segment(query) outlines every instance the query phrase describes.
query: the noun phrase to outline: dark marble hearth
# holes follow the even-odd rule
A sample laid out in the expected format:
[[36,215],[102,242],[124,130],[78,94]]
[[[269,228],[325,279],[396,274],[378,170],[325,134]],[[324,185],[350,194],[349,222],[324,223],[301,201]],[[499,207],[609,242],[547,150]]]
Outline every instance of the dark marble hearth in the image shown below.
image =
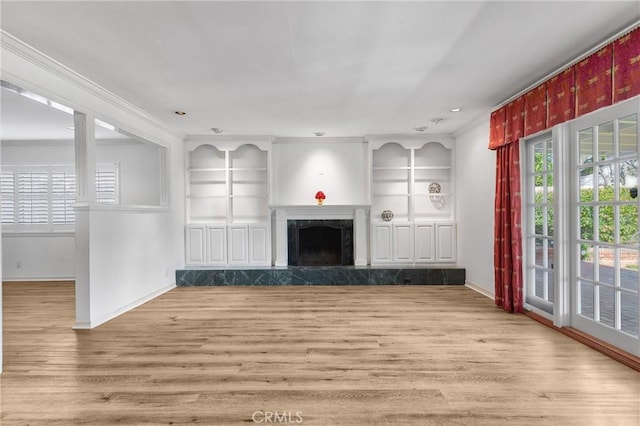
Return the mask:
[[452,267],[414,267],[398,268],[341,266],[331,267],[290,267],[286,268],[222,269],[190,268],[176,271],[176,286],[259,286],[292,285],[465,285],[465,269]]

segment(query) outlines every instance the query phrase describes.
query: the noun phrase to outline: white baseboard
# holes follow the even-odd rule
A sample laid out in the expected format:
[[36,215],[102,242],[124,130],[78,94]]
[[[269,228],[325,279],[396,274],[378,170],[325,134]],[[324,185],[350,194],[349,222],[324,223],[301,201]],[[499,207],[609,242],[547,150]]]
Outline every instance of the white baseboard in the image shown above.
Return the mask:
[[109,313],[104,314],[99,317],[88,322],[86,321],[77,322],[73,325],[72,329],[92,329],[97,327],[118,316],[143,304],[175,288],[177,284],[173,283],[150,293],[128,304]]
[[47,277],[11,277],[3,276],[1,281],[12,282],[26,282],[24,283],[33,282],[46,282],[67,281],[75,281],[75,277],[62,276],[56,277],[49,276]]
[[468,280],[465,282],[465,286],[493,300],[495,299],[495,292],[493,291],[488,290],[485,288],[469,281]]

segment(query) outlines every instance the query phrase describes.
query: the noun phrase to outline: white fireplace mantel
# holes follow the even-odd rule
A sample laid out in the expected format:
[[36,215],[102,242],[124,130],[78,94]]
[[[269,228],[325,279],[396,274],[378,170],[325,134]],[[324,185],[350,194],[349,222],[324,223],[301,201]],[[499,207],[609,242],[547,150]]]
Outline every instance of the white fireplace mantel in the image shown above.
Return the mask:
[[289,205],[285,206],[270,206],[270,209],[274,212],[276,253],[275,266],[288,266],[288,255],[287,220],[301,220],[305,219],[316,220],[350,219],[354,221],[354,262],[356,266],[367,266],[367,218],[370,209],[370,205]]

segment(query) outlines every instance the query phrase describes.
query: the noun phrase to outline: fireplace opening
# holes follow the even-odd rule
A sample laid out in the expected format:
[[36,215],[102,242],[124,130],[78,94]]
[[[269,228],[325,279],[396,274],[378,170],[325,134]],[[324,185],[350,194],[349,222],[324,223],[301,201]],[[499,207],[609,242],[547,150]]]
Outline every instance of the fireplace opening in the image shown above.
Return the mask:
[[288,225],[288,242],[289,266],[320,266],[353,265],[353,222],[349,220],[289,220]]

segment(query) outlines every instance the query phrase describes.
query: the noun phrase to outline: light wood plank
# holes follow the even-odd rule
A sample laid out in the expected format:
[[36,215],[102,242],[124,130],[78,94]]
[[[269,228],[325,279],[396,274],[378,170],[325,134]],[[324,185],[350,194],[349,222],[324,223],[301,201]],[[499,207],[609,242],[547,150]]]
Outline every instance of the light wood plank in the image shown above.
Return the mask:
[[306,425],[440,425],[580,425],[591,424],[640,425],[640,374],[522,315],[510,315],[494,307],[488,299],[464,287],[404,286],[209,287],[205,288],[177,288],[93,330],[72,331],[74,311],[73,283],[4,283],[4,343],[5,371],[1,377],[1,420],[3,425],[207,424],[212,425],[251,424],[254,411],[271,411],[300,413]]

